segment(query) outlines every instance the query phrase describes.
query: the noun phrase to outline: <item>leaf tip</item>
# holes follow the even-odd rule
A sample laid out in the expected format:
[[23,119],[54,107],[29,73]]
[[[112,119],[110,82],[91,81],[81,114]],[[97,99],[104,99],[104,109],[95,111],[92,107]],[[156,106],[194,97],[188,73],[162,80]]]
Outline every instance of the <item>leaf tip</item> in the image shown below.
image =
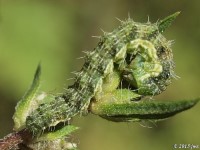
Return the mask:
[[168,16],[160,21],[158,23],[158,29],[160,32],[164,32],[172,23],[180,13],[180,11],[179,11],[175,13],[169,16]]

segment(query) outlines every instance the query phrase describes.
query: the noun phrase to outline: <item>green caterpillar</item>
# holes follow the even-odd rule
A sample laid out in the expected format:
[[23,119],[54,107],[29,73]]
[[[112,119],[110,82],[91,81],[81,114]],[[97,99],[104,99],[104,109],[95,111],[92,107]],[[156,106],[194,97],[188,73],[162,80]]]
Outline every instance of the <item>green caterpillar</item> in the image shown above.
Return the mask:
[[[85,59],[85,63],[82,68],[77,74],[74,84],[68,87],[64,94],[58,96],[50,103],[40,105],[26,120],[26,128],[35,134],[37,134],[49,127],[54,126],[61,122],[67,122],[74,116],[80,113],[87,112],[91,100],[102,92],[102,86],[106,83],[103,81],[113,77],[114,69],[119,74],[121,83],[123,88],[134,90],[138,95],[143,96],[149,95],[151,96],[159,94],[166,89],[167,85],[169,85],[174,74],[173,70],[174,66],[170,44],[164,37],[162,33],[173,21],[179,13],[176,13],[156,23],[138,23],[129,18],[127,21],[122,22],[122,24],[112,32],[108,33],[104,33],[94,51],[88,53]],[[116,88],[120,88],[121,84],[116,86]]]

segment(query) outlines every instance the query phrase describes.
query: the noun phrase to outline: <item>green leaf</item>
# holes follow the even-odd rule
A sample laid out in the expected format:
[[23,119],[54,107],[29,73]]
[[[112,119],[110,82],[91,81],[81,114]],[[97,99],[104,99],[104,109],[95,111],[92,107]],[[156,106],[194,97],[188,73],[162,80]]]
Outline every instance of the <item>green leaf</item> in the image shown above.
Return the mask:
[[39,64],[35,73],[34,79],[31,86],[30,87],[23,97],[18,103],[15,109],[15,112],[13,116],[14,124],[14,130],[18,131],[24,128],[25,126],[25,124],[26,118],[37,104],[34,103],[36,103],[34,99],[35,99],[37,93],[39,88],[40,82],[41,68]]
[[165,31],[165,29],[167,29],[172,23],[180,13],[181,12],[177,12],[169,16],[158,22],[158,29],[161,33]]
[[117,103],[112,103],[108,102],[104,103],[93,103],[91,106],[91,110],[93,113],[98,115],[106,119],[113,121],[117,121],[121,122],[131,121],[152,120],[161,120],[172,116],[176,114],[186,110],[194,106],[200,99],[198,98],[199,99],[189,100],[191,101],[186,100],[178,101],[164,101],[144,100],[137,102]]
[[37,138],[36,137],[36,142],[43,141],[51,141],[63,138],[64,137],[65,137],[76,130],[80,128],[71,125],[67,125],[63,127],[52,132],[48,132],[44,134]]

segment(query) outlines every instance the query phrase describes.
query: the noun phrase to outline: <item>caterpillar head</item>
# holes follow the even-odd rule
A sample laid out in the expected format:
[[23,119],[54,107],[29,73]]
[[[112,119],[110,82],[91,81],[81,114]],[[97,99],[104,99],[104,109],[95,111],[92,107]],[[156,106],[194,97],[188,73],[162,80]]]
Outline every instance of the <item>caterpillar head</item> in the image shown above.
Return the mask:
[[133,88],[137,89],[137,92],[142,95],[155,95],[159,94],[166,89],[166,87],[171,83],[171,78],[175,76],[173,71],[174,67],[172,51],[170,47],[172,41],[167,41],[161,33],[169,26],[179,13],[179,12],[169,16],[155,24],[148,23],[144,24],[139,23],[135,23],[138,32],[136,38],[130,42],[127,46],[127,50],[128,54],[126,58],[127,66],[124,72],[124,78],[130,83]]

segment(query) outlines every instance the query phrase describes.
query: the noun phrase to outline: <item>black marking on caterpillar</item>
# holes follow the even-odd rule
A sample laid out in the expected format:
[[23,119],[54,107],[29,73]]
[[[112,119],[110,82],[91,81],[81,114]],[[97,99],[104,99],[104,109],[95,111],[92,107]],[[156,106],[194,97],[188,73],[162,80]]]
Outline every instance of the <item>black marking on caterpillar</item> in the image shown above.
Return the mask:
[[47,104],[40,105],[38,109],[29,116],[27,118],[26,124],[27,128],[35,134],[37,134],[43,130],[51,126],[55,126],[59,123],[69,121],[74,116],[80,113],[87,111],[90,101],[94,96],[102,91],[103,80],[113,73],[114,69],[118,70],[122,76],[122,80],[129,82],[132,88],[137,89],[137,93],[143,96],[148,95],[155,95],[160,93],[165,90],[171,79],[174,75],[173,70],[174,67],[172,59],[172,52],[170,48],[170,43],[165,39],[161,33],[167,28],[179,13],[176,13],[155,24],[148,23],[138,23],[129,18],[128,20],[123,22],[117,29],[110,33],[105,33],[100,39],[100,41],[94,51],[88,53],[82,69],[77,73],[75,83],[66,90],[64,94],[55,98],[55,100]]

